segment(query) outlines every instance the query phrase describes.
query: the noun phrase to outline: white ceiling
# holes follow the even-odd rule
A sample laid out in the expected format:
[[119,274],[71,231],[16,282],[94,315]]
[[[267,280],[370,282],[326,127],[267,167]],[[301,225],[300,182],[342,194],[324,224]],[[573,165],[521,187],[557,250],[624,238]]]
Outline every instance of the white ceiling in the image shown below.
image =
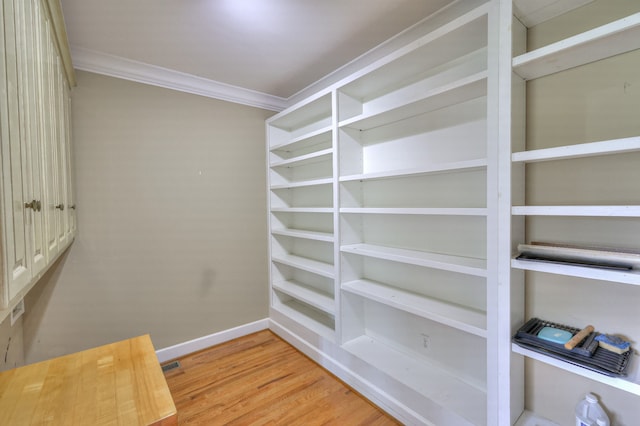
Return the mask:
[[452,0],[61,0],[74,62],[79,54],[100,55],[104,58],[128,60],[182,73],[286,99],[405,29],[420,21]]
[[[75,68],[279,111],[291,103],[300,91],[347,64],[394,36],[409,28],[450,3],[470,0],[61,0]],[[528,27],[593,0],[515,0],[514,12]]]

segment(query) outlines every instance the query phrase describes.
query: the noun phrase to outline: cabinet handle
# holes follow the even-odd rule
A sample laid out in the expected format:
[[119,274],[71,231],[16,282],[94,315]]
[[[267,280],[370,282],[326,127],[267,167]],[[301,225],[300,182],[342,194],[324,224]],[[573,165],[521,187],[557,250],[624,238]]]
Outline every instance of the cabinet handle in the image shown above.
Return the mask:
[[60,210],[63,211],[64,211],[64,204],[58,204],[60,205],[56,205],[55,208]]
[[69,209],[76,210],[76,205],[74,204],[68,207],[71,208]]
[[25,208],[30,208],[33,210],[38,212],[41,211],[41,202],[37,200],[32,200],[31,202],[27,203],[25,203]]

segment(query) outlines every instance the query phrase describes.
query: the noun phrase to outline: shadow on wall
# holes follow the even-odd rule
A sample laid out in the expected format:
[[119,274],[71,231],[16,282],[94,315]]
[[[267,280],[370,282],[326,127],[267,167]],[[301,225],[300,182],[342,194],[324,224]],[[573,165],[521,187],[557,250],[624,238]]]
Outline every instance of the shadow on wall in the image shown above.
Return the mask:
[[11,325],[11,318],[7,317],[0,325],[0,357],[0,371],[4,371],[24,365],[24,356],[22,334],[22,316],[14,323],[16,324]]
[[39,328],[43,320],[48,305],[59,279],[64,266],[67,260],[70,251],[73,246],[73,243],[51,267],[27,295],[25,298],[25,311],[21,328],[21,332],[23,344],[23,353],[27,354],[34,343],[33,339],[36,335],[35,331]]
[[0,325],[0,372],[25,365],[26,353],[33,343],[28,337],[36,334],[27,332],[38,327],[43,319],[46,308],[59,278],[63,266],[67,257],[68,251],[63,253],[25,297],[25,313],[17,319],[12,326],[11,318],[7,317]]

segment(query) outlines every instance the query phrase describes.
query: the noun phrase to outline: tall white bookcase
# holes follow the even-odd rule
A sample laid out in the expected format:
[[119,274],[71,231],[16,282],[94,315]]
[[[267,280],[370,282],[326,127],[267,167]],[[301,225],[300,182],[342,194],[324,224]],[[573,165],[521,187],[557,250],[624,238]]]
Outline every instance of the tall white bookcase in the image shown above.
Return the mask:
[[[522,10],[505,0],[453,1],[423,24],[426,29],[418,39],[267,120],[270,243],[271,321],[276,332],[407,424],[464,425],[503,425],[526,421],[531,415],[525,408],[525,367],[531,360],[553,366],[559,363],[511,345],[511,336],[525,320],[525,311],[537,312],[535,301],[529,299],[530,276],[538,272],[637,285],[637,275],[527,263],[512,259],[518,243],[529,241],[542,228],[533,217],[594,216],[638,218],[637,205],[610,205],[586,200],[580,205],[530,203],[533,194],[544,193],[544,171],[530,170],[528,163],[563,161],[567,158],[633,152],[640,148],[637,136],[574,144],[556,141],[554,146],[536,148],[526,106],[527,81],[619,53],[639,49],[635,14],[607,27],[526,51],[526,27],[512,15],[514,11],[522,17]],[[602,379],[573,366],[560,365],[565,370],[638,395],[638,382]],[[550,9],[564,12],[582,1],[563,0]],[[540,22],[544,14],[528,8],[525,15]],[[607,34],[614,35],[615,53],[606,45]],[[632,178],[635,170],[629,166],[626,177]],[[619,242],[613,234],[608,244]]]

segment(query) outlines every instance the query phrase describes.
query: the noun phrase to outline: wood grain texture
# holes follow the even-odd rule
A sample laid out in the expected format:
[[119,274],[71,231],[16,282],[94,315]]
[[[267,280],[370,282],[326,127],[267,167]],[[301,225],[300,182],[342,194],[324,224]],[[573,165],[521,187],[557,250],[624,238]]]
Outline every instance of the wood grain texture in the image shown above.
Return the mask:
[[170,426],[176,424],[176,410],[149,336],[147,335],[40,362],[0,373],[0,425],[18,426],[23,425],[143,425]]
[[224,343],[180,359],[181,366],[164,373],[178,411],[178,424],[183,425],[373,425],[399,425],[396,421],[270,331],[266,330]]

